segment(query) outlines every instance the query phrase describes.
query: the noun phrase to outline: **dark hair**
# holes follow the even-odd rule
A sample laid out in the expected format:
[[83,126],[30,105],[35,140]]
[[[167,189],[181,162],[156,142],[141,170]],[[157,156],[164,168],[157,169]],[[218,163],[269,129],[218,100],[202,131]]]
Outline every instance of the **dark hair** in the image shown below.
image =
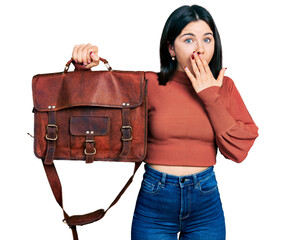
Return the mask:
[[193,21],[203,20],[208,24],[212,31],[215,41],[215,47],[213,56],[209,64],[211,70],[214,77],[217,78],[220,71],[222,67],[222,50],[220,38],[219,33],[217,29],[214,21],[212,17],[208,11],[204,8],[200,6],[196,5],[190,6],[183,6],[177,9],[170,15],[165,24],[162,34],[160,44],[160,56],[161,68],[158,79],[160,85],[165,85],[169,81],[176,70],[178,64],[177,60],[172,60],[168,48],[168,44],[174,45],[174,41],[181,32],[186,25]]

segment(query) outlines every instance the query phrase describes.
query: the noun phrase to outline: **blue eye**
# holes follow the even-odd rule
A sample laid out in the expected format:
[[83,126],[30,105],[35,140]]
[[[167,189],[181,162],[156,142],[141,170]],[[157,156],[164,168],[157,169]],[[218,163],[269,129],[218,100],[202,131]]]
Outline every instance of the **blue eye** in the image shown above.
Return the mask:
[[191,43],[192,39],[186,39],[185,42],[187,43]]
[[210,42],[211,42],[211,40],[212,39],[208,38],[204,40],[209,40],[209,41],[205,41],[209,43]]

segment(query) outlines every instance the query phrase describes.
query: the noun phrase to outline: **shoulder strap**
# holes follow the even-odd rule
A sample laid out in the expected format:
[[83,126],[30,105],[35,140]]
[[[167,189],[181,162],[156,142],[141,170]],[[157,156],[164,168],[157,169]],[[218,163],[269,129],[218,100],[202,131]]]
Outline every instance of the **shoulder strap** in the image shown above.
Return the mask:
[[50,165],[45,164],[43,159],[43,164],[49,183],[55,198],[57,202],[63,210],[64,218],[64,222],[71,228],[73,236],[73,240],[78,240],[78,237],[76,227],[78,225],[83,225],[91,223],[99,220],[104,217],[108,210],[117,203],[123,194],[132,182],[135,174],[142,162],[136,162],[134,168],[133,174],[132,175],[123,188],[114,200],[106,210],[102,209],[99,209],[93,212],[82,215],[78,215],[70,216],[66,213],[63,207],[62,190],[61,183],[55,167],[54,162]]

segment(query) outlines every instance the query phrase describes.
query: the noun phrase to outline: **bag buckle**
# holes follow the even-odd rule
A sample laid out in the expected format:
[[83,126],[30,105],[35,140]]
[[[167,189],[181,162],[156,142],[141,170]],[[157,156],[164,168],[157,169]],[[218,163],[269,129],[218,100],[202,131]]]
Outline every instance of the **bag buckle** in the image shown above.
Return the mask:
[[48,132],[48,128],[51,127],[55,128],[56,130],[56,136],[53,138],[48,137],[48,133],[46,135],[46,139],[52,141],[56,141],[58,138],[58,126],[54,124],[48,124],[46,128],[47,132]]
[[[96,153],[96,149],[94,146],[94,151],[92,153],[88,153],[86,147],[84,150],[84,154],[88,156],[93,155],[97,154]],[[92,140],[85,140],[85,143],[93,143],[96,141]]]
[[126,129],[130,129],[131,133],[131,134],[130,138],[124,138],[124,136],[122,136],[122,139],[121,137],[122,141],[131,141],[133,139],[132,132],[133,134],[132,129],[132,127],[130,126],[122,126],[121,129],[122,135],[123,135],[123,130]]
[[96,148],[94,148],[94,152],[92,153],[87,153],[86,148],[84,151],[85,155],[89,155],[87,156],[96,154]]

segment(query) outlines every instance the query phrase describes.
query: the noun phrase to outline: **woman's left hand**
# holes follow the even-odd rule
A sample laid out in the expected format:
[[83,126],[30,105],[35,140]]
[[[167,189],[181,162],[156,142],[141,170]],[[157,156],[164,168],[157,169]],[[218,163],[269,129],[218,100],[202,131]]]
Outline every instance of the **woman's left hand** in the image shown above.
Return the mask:
[[221,87],[222,86],[224,74],[226,70],[226,68],[222,68],[217,79],[217,80],[214,78],[212,73],[206,60],[198,55],[195,51],[192,56],[194,56],[193,60],[191,56],[190,59],[195,76],[192,74],[188,67],[185,67],[184,69],[191,82],[193,86],[193,87],[197,93],[209,87],[213,86],[217,86]]

